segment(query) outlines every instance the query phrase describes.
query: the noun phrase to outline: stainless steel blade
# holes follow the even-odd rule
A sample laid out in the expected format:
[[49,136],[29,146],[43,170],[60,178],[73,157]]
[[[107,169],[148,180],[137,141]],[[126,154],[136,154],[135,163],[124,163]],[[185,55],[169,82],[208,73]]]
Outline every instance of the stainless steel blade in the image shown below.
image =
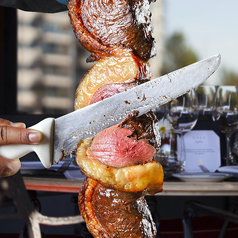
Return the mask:
[[195,88],[201,84],[215,72],[219,65],[221,58],[219,54],[198,62],[155,79],[126,91],[83,108],[55,120],[55,125],[54,162],[58,162],[62,157],[70,154],[76,150],[79,141],[93,136],[102,130],[120,122],[135,110],[139,111],[139,115],[141,115],[163,104],[184,94],[193,88]]

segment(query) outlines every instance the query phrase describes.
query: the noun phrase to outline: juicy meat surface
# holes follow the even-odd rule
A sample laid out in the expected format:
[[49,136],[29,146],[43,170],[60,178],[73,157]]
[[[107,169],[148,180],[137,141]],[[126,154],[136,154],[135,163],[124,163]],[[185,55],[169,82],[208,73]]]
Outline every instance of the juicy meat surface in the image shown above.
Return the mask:
[[117,48],[124,48],[129,49],[143,60],[147,60],[156,54],[155,43],[152,32],[150,6],[151,0],[92,0],[68,0],[69,16],[76,36],[84,47],[91,52],[91,56],[87,61],[94,61],[107,56],[114,55]]
[[151,122],[150,123],[151,118],[143,114],[142,119],[133,116],[129,116],[129,118],[125,119],[121,124],[113,126],[102,131],[97,134],[94,138],[92,142],[90,150],[93,157],[100,161],[102,163],[109,166],[118,168],[132,165],[141,164],[148,162],[155,158],[156,154],[156,149],[150,144],[148,140],[154,136],[153,128]]
[[92,156],[90,151],[90,147],[92,138],[88,138],[81,143],[77,148],[76,153],[76,159],[77,163],[80,168],[82,173],[91,178],[99,182],[103,185],[111,188],[126,192],[135,192],[135,193],[143,191],[146,189],[149,194],[154,194],[162,191],[163,179],[163,171],[162,167],[159,163],[154,161],[146,163],[142,165],[133,165],[120,168],[111,167],[103,164]]
[[102,163],[109,166],[116,167],[123,167],[138,164],[145,162],[151,161],[155,156],[156,151],[154,147],[149,144],[146,140],[137,140],[135,136],[132,137],[133,131],[125,128],[121,128],[116,125],[107,129],[106,129],[99,133],[95,136],[91,146],[91,152],[94,157]]
[[143,237],[152,238],[156,236],[156,228],[147,204],[144,198],[144,193],[130,193],[106,188],[95,181],[91,179],[86,179],[86,180],[79,196],[79,206],[81,214],[87,223],[89,231],[97,238],[111,238],[115,237],[120,238],[124,237],[135,238],[145,238]]
[[104,85],[97,90],[93,95],[91,99],[90,104],[94,103],[101,100],[105,99],[114,95],[125,91],[135,86],[133,85],[135,84],[117,83],[113,83],[115,84],[110,84]]
[[92,96],[90,103],[91,104],[104,99],[110,97],[114,95],[125,91],[143,83],[149,81],[149,79],[138,79],[131,83],[116,83],[106,84],[97,89],[93,95]]

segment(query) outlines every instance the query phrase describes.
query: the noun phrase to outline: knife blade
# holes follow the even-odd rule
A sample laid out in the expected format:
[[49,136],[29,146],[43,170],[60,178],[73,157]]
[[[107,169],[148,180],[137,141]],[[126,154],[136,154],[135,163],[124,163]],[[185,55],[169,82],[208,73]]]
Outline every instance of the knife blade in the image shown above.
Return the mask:
[[32,151],[36,152],[43,165],[48,168],[76,150],[79,141],[95,135],[104,129],[119,123],[133,111],[139,111],[139,116],[184,94],[190,90],[197,87],[213,74],[219,66],[221,59],[221,55],[215,55],[160,77],[113,96],[90,105],[76,111],[63,116],[56,119],[52,118],[48,118],[30,128],[41,131],[44,135],[42,143],[38,145],[12,145],[0,146],[0,155],[10,159],[18,158]]

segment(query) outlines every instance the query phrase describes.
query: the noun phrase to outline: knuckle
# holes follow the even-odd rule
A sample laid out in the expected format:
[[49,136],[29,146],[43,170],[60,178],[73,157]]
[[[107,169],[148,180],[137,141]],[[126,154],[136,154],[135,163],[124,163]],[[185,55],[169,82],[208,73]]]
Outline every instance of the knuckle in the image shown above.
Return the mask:
[[4,145],[7,144],[7,127],[5,126],[1,126],[0,129],[0,144]]
[[24,131],[22,131],[20,135],[20,140],[22,144],[29,143],[30,142],[29,139],[28,132]]

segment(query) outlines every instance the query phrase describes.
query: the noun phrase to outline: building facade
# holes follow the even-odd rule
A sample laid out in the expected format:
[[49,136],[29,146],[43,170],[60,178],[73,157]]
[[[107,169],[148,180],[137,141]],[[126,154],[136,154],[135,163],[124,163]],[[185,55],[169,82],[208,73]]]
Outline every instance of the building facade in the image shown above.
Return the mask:
[[[77,86],[85,73],[89,70],[92,64],[86,64],[86,59],[90,54],[80,44],[76,38],[69,20],[68,13],[64,12],[53,14],[46,14],[30,12],[24,12],[19,10],[18,13],[18,111],[26,113],[45,113],[64,114],[73,111],[74,97]],[[154,36],[157,42],[157,58],[151,59],[151,65],[154,78],[159,75],[162,59],[162,44],[163,2],[158,1],[151,5],[152,15],[152,21],[154,28]]]

